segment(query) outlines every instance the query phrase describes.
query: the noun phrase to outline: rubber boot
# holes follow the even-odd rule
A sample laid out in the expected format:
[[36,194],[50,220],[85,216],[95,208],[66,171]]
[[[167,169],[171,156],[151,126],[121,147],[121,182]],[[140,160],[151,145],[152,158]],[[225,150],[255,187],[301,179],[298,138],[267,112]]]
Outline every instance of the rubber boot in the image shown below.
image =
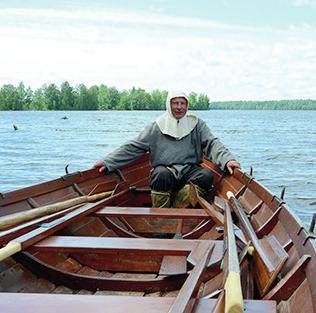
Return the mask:
[[183,188],[178,191],[173,201],[172,207],[177,208],[185,208],[190,206],[190,185],[188,184],[186,184]]
[[153,190],[151,191],[152,207],[161,208],[169,208],[170,206],[170,192],[162,192]]
[[[192,207],[193,206],[194,207],[190,201],[190,189],[193,187],[189,184],[186,184],[183,188],[179,190],[175,197],[173,201],[173,205],[171,205],[175,208],[185,208],[190,206]],[[203,197],[206,195],[206,191],[200,187],[196,185],[195,185],[198,191],[199,195]]]

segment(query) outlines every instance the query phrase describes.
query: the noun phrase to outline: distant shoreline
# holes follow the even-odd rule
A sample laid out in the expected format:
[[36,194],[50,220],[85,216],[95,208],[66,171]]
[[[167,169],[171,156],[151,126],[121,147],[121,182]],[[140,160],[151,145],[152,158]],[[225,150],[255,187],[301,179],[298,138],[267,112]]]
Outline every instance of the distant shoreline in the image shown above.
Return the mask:
[[[316,108],[261,108],[263,109],[255,108],[211,108],[203,110],[195,109],[190,109],[191,112],[198,111],[315,111],[316,109]],[[137,111],[146,112],[155,111],[159,111],[164,112],[165,110],[143,109],[128,109],[130,110],[124,109],[117,109],[95,110],[84,110],[86,109],[78,110],[61,109],[59,110],[26,110],[1,110],[0,108],[0,112],[73,112],[78,111],[76,112],[85,111],[89,111],[110,112]]]
[[[133,111],[137,110],[152,111],[164,111],[167,95],[167,91],[158,89],[148,92],[144,89],[132,87],[132,89],[120,91],[115,87],[111,87],[103,85],[87,87],[83,84],[72,86],[66,81],[59,87],[54,84],[45,85],[35,90],[25,86],[22,81],[17,87],[10,84],[3,85],[0,89],[0,111],[76,111],[95,110],[99,111],[106,110],[121,110]],[[316,100],[308,99],[284,100],[248,101],[211,101],[206,94],[192,92],[188,94],[190,110],[293,110],[316,110]]]

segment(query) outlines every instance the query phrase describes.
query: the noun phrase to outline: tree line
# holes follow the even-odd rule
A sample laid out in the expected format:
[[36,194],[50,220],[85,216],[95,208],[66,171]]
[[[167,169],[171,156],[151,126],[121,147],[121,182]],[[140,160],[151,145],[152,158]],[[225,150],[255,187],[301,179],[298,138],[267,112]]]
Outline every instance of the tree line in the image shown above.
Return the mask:
[[308,100],[297,99],[299,100],[286,100],[254,101],[234,101],[216,102],[212,102],[210,105],[211,109],[222,110],[316,110],[316,100],[306,99]]
[[[0,90],[0,110],[165,110],[165,103],[167,95],[167,91],[155,90],[147,93],[144,89],[132,87],[132,89],[120,91],[114,87],[109,87],[104,85],[87,87],[83,84],[73,87],[66,81],[61,84],[60,88],[54,84],[45,85],[33,91],[30,87],[26,88],[22,81],[17,87],[10,84],[3,85]],[[204,94],[198,94],[192,91],[189,95],[190,109],[195,110],[205,110],[209,109],[209,98]]]
[[[33,90],[29,87],[26,88],[22,81],[17,87],[11,84],[3,85],[0,89],[0,110],[165,110],[165,103],[167,95],[167,91],[155,90],[147,93],[144,89],[132,87],[132,89],[120,91],[114,87],[109,87],[105,85],[86,87],[83,83],[73,87],[66,81],[59,87],[54,84],[44,85],[37,89]],[[268,101],[236,101],[210,102],[208,95],[192,92],[189,94],[190,110],[226,109],[239,110],[316,110],[316,100],[290,100]]]

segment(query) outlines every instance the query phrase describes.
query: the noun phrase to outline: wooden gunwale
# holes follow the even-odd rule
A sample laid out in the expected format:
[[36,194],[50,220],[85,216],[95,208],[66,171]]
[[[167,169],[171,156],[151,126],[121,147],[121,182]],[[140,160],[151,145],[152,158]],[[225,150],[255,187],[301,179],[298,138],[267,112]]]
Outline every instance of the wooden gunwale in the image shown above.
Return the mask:
[[[65,179],[61,178],[38,184],[10,192],[2,193],[3,198],[0,201],[0,207],[8,204],[12,204],[29,198],[34,198],[40,195],[47,194],[54,191],[68,187],[71,187],[74,183],[79,184],[77,183],[85,182],[90,179],[94,179],[102,176],[103,175],[96,170],[87,170],[82,172],[73,174]],[[111,174],[112,177],[116,174]]]

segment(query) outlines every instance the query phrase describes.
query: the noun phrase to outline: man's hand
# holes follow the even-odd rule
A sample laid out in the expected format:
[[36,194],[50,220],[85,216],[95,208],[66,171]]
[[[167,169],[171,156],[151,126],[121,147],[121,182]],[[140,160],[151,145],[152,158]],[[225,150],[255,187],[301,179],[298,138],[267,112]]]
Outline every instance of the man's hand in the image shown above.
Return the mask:
[[227,168],[230,174],[232,175],[235,168],[241,169],[240,168],[240,164],[235,160],[231,160],[227,162],[226,165]]
[[105,163],[101,160],[98,160],[94,163],[93,168],[99,168],[99,171],[100,173],[105,171],[106,167]]

